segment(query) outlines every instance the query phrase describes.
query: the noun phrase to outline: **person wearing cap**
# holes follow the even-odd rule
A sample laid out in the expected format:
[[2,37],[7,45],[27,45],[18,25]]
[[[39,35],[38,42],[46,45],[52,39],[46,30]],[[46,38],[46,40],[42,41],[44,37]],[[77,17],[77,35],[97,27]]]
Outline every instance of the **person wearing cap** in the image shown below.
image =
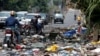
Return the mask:
[[15,19],[16,14],[15,11],[11,11],[10,13],[10,17],[7,18],[5,22],[5,27],[10,28],[16,33],[16,38],[17,36],[16,40],[17,38],[17,43],[20,43],[21,40],[19,30],[18,32],[18,27],[20,27],[21,26],[17,19]]

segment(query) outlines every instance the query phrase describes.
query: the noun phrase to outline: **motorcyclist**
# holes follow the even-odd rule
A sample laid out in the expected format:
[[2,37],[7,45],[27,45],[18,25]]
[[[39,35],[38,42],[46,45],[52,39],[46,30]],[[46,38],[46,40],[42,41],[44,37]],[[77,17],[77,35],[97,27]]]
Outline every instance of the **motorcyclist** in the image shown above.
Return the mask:
[[16,14],[15,11],[11,11],[10,14],[11,16],[7,18],[5,22],[5,26],[8,28],[10,28],[14,31],[17,41],[18,45],[21,41],[20,32],[18,31],[18,27],[20,27],[21,26],[17,19],[15,19]]

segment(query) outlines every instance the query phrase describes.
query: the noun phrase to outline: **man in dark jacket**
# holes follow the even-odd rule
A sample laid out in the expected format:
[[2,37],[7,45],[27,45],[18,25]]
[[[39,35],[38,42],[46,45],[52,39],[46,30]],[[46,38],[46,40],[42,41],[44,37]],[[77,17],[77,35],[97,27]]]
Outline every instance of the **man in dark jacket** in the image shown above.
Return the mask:
[[36,33],[35,31],[35,35],[38,31],[37,25],[38,19],[39,18],[35,17],[36,18],[31,20],[31,24],[33,28],[34,30],[35,28]]
[[10,17],[6,19],[5,24],[5,25],[7,28],[11,28],[15,33],[17,38],[17,43],[20,43],[21,41],[20,34],[18,30],[18,27],[21,26],[17,19],[15,19],[15,12],[13,11],[12,10],[10,14],[11,16]]

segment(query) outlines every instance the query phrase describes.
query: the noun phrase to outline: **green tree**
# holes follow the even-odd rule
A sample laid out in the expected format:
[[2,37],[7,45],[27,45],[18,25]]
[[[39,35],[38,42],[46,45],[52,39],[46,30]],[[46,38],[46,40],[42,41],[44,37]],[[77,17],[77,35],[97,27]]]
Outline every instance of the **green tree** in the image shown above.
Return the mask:
[[19,8],[19,10],[28,10],[29,5],[29,1],[27,0],[19,0],[17,3],[17,8]]
[[100,4],[100,0],[78,0],[76,1],[77,3],[77,8],[79,8],[83,11],[86,16],[87,26],[89,31],[88,31],[90,34],[91,29],[94,33],[94,38],[97,38],[98,32],[100,28],[100,18],[99,20],[100,16],[99,17],[100,13],[100,6],[99,8]]
[[49,0],[2,0],[3,4],[3,9],[6,10],[13,10],[17,11],[22,10],[28,10],[30,6],[32,9],[32,7],[36,7],[37,6],[38,7],[40,12],[47,12],[48,11],[48,7],[47,4]]
[[3,0],[3,9],[6,10],[17,10],[15,11],[22,10],[27,10],[29,5],[29,4],[28,0]]
[[62,0],[53,0],[54,4],[58,6],[59,5],[62,3]]
[[48,5],[47,4],[49,0],[34,0],[32,5],[33,7],[37,6],[39,8],[39,12],[48,12]]

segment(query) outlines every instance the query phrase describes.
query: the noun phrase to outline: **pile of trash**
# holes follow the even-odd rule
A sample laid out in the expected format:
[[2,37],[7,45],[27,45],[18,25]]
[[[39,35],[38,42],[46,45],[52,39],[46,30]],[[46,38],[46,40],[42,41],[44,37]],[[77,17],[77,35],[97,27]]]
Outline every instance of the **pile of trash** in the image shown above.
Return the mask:
[[100,54],[100,41],[96,42],[93,42],[83,45],[76,42],[77,43],[72,43],[68,44],[65,46],[60,46],[57,44],[53,44],[55,45],[49,46],[46,50],[50,53],[56,53],[57,56],[65,56],[63,55],[68,56],[99,56]]
[[[19,56],[26,56],[24,55],[29,56],[96,56],[94,55],[99,56],[100,54],[100,41],[92,41],[85,44],[82,42],[83,38],[82,40],[81,35],[84,35],[87,29],[86,27],[79,26],[75,28],[65,29],[57,29],[60,31],[52,31],[46,35],[45,36],[36,34],[37,35],[32,35],[34,36],[24,38],[21,44],[17,44],[16,47],[12,48],[7,48],[7,45],[6,44],[4,45],[3,46],[1,42],[0,49],[0,55],[3,56],[8,56],[6,55],[12,56],[10,55],[16,56],[14,55]],[[55,40],[49,39],[50,37],[51,39],[51,37],[55,39],[57,40]],[[72,41],[73,39],[74,37],[74,40],[79,40],[77,41]],[[71,40],[69,43],[68,40]],[[62,40],[64,41],[61,41]]]
[[34,35],[31,37],[26,37],[22,39],[22,43],[18,44],[15,45],[17,46],[13,46],[12,44],[12,48],[8,48],[7,45],[8,44],[2,44],[1,42],[0,49],[0,53],[1,51],[0,56],[2,53],[2,56],[3,56],[6,55],[4,56],[11,55],[9,56],[14,55],[20,55],[18,56],[25,55],[30,56],[34,55],[38,55],[35,53],[39,53],[37,54],[41,53],[41,49],[42,51],[45,47],[45,45],[42,41],[42,39],[45,37],[41,35],[36,35],[38,34]]

